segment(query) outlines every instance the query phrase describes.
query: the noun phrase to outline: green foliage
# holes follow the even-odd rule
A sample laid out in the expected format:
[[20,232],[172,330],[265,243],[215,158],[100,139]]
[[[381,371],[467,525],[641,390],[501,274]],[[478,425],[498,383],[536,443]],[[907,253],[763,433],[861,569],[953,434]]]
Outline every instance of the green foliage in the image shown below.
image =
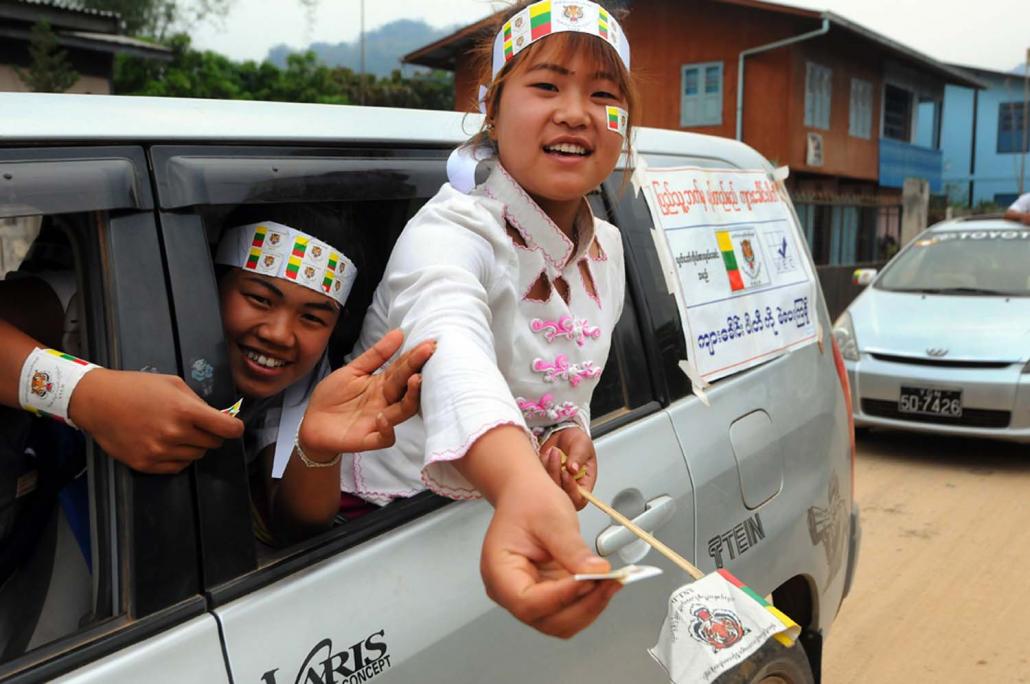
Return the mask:
[[85,8],[114,12],[120,15],[126,35],[148,37],[162,41],[176,28],[187,28],[209,17],[224,17],[235,0],[191,0],[185,3],[178,0],[79,0]]
[[115,94],[342,104],[353,104],[430,109],[453,109],[453,77],[443,71],[406,78],[397,70],[388,78],[378,78],[367,74],[363,77],[346,68],[325,66],[313,52],[290,55],[283,69],[268,62],[236,62],[213,51],[199,51],[192,49],[189,37],[180,33],[166,41],[174,56],[169,63],[119,55],[115,65],[114,90]]
[[31,32],[29,51],[31,61],[29,69],[25,71],[16,68],[17,76],[34,92],[47,92],[60,93],[66,91],[77,82],[79,75],[72,67],[66,52],[58,47],[57,38],[46,21],[35,23]]

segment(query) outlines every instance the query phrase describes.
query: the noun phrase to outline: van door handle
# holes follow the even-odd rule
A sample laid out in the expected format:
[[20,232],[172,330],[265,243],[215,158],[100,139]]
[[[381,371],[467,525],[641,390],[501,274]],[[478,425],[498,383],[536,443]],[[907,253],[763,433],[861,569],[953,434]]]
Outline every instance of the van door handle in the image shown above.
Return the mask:
[[[631,520],[638,526],[648,532],[652,533],[661,527],[672,518],[676,510],[676,502],[671,496],[663,495],[646,502],[644,512]],[[613,554],[623,547],[639,539],[638,537],[622,525],[610,525],[597,536],[596,545],[598,553],[602,556],[608,556]]]

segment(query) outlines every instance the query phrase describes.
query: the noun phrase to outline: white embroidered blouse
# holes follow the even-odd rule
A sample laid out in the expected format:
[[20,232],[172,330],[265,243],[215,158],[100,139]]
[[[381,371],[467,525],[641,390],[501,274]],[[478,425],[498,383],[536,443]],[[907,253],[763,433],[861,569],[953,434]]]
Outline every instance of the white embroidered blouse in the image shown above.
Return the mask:
[[622,244],[618,228],[593,216],[585,199],[576,222],[578,239],[575,245],[497,162],[486,181],[467,195],[446,184],[408,223],[396,244],[365,318],[357,349],[366,349],[389,330],[400,326],[405,333],[405,350],[427,339],[437,340],[437,351],[423,369],[420,415],[396,427],[396,444],[388,449],[345,455],[341,470],[342,489],[379,504],[419,492],[426,487],[451,498],[477,498],[478,492],[452,466],[484,433],[506,423],[524,428],[536,447],[538,437],[559,424],[573,422],[589,434],[591,397],[608,357],[612,332],[622,312],[625,282]]

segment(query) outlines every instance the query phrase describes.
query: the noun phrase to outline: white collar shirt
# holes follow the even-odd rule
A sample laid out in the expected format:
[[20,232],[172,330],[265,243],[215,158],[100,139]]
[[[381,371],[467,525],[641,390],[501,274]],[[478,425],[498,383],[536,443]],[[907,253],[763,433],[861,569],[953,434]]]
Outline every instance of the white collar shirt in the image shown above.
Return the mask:
[[475,498],[479,494],[452,466],[483,434],[503,424],[521,427],[535,446],[539,435],[560,424],[574,423],[589,434],[591,396],[607,361],[612,334],[623,308],[625,280],[621,237],[616,227],[593,216],[585,199],[576,220],[577,241],[570,240],[497,162],[487,179],[468,195],[446,185],[413,217],[399,237],[365,318],[357,350],[368,348],[391,328],[405,331],[404,351],[426,340],[437,340],[437,350],[423,369],[420,414],[397,427],[394,447],[345,456],[341,471],[342,489],[379,504],[426,489],[454,498]]

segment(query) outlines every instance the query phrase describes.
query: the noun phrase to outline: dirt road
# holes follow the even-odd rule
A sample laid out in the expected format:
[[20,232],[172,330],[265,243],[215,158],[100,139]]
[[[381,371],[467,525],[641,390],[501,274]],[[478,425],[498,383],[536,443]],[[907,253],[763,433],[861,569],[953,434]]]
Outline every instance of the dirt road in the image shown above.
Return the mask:
[[859,437],[855,496],[862,509],[863,537],[856,580],[836,620],[824,653],[823,681],[829,684],[907,683],[1030,682],[1030,445],[937,438],[888,432],[875,432]]

